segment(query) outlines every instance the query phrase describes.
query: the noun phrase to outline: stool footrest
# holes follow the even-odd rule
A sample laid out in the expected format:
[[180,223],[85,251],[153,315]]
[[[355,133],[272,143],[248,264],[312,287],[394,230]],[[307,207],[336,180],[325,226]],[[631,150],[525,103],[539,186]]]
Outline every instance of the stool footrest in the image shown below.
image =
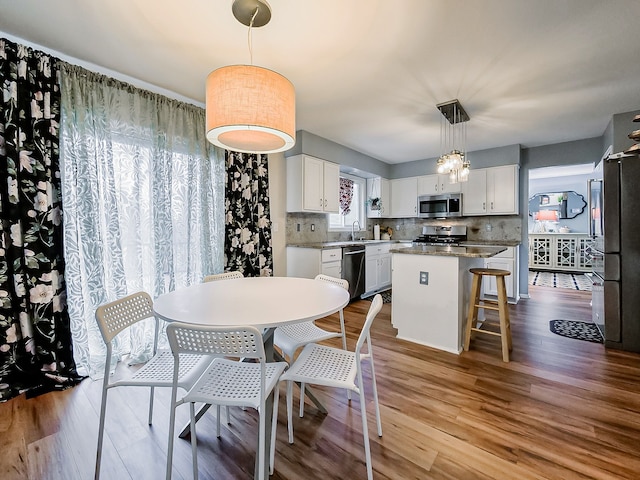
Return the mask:
[[495,306],[491,306],[482,304],[475,304],[475,307],[482,308],[489,310],[492,310],[499,311],[499,307]]
[[477,332],[492,335],[500,337],[503,335],[499,332],[495,332],[478,328],[471,328],[471,330]]

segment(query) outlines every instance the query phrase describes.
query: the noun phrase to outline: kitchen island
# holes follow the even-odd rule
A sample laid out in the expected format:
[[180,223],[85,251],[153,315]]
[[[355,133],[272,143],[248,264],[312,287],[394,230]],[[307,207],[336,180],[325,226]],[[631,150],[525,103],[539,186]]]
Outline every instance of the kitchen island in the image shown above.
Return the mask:
[[507,247],[461,246],[414,246],[406,248],[391,248],[392,260],[392,324],[398,331],[398,338],[458,354],[462,351],[463,335],[470,295],[472,275],[468,272],[470,268],[483,267],[485,259],[505,251]]

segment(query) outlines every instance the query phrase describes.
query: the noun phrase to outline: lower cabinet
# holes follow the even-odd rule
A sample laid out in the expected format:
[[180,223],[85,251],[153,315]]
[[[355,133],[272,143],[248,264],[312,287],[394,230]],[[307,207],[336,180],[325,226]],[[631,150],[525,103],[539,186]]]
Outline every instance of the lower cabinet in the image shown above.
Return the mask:
[[[516,303],[519,299],[519,282],[518,255],[519,247],[507,247],[506,251],[492,257],[485,259],[485,267],[490,268],[506,270],[512,274],[505,277],[505,283],[507,295],[510,303]],[[487,276],[483,278],[483,294],[497,297],[497,284],[496,277]]]
[[320,273],[341,279],[342,269],[342,248],[336,248],[326,249],[312,248],[287,247],[287,277],[315,278]]
[[533,234],[529,235],[529,268],[539,270],[548,270],[578,272],[584,271],[585,272],[591,271],[592,267],[590,257],[588,253],[591,240],[587,234],[560,234],[549,233],[545,234]]
[[390,243],[379,243],[381,244],[367,245],[365,248],[365,292],[373,292],[387,287],[391,285],[391,264]]

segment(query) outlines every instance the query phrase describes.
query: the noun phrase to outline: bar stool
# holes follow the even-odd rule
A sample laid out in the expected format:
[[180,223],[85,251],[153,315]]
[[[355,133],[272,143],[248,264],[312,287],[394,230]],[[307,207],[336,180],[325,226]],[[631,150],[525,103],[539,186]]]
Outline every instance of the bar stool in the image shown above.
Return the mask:
[[[464,346],[464,350],[468,352],[472,330],[476,332],[500,337],[502,346],[502,354],[504,362],[509,362],[509,351],[512,350],[512,342],[506,288],[504,277],[510,275],[509,271],[500,269],[484,268],[473,268],[468,271],[473,274],[473,278],[470,302],[465,333]],[[483,276],[495,276],[497,284],[498,301],[491,300],[480,299]],[[499,315],[499,332],[480,328],[486,323],[488,325],[496,323],[486,321],[478,322],[478,312],[480,308],[498,311]]]

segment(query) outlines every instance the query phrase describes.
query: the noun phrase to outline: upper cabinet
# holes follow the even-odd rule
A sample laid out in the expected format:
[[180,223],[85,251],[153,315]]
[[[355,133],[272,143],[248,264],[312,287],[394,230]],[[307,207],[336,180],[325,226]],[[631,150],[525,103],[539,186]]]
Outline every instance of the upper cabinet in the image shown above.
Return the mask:
[[314,212],[339,213],[339,165],[307,155],[302,154],[286,158],[287,170],[287,212]]
[[379,177],[367,178],[367,196],[366,200],[367,204],[367,218],[389,218],[391,197],[390,192],[390,185],[389,180]]
[[394,218],[413,217],[417,217],[417,177],[407,177],[409,178],[394,179],[390,181],[391,193],[391,212],[389,217]]
[[461,191],[460,183],[451,184],[449,181],[449,176],[445,174],[435,174],[431,175],[427,175],[418,177],[418,186],[417,195],[432,195],[450,193],[457,193]]
[[519,214],[519,194],[518,165],[507,165],[504,166],[470,170],[468,181],[461,184],[461,190],[463,194],[463,215],[467,216],[480,215],[502,215]]

